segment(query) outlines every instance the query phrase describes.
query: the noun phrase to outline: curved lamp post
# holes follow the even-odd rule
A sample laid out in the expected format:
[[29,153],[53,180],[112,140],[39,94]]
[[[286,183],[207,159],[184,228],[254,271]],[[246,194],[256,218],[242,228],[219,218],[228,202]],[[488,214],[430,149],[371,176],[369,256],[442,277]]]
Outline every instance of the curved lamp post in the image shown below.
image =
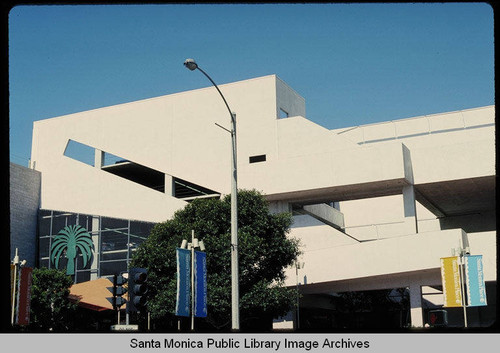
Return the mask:
[[184,64],[189,70],[193,71],[197,69],[206,76],[217,90],[224,102],[227,108],[231,118],[231,128],[230,132],[232,139],[232,155],[231,162],[232,166],[231,177],[231,280],[232,314],[232,330],[237,332],[240,328],[239,317],[239,280],[238,257],[238,239],[237,235],[238,231],[237,222],[237,176],[236,131],[236,114],[232,112],[225,98],[215,83],[209,75],[198,66],[194,59],[186,59]]

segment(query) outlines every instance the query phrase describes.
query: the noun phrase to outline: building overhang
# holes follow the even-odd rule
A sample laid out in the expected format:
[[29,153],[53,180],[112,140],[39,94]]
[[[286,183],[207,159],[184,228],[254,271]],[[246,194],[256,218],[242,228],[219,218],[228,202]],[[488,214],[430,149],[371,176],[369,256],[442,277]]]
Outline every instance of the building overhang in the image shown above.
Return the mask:
[[328,187],[305,190],[299,190],[287,192],[271,194],[266,194],[266,199],[271,202],[274,201],[285,201],[295,203],[304,203],[302,204],[338,201],[346,201],[367,198],[388,196],[401,194],[403,186],[411,185],[405,178],[397,178],[399,179],[386,180],[355,184]]
[[496,175],[482,177],[429,183],[415,185],[415,192],[416,199],[429,210],[439,217],[456,216],[489,211],[496,209]]

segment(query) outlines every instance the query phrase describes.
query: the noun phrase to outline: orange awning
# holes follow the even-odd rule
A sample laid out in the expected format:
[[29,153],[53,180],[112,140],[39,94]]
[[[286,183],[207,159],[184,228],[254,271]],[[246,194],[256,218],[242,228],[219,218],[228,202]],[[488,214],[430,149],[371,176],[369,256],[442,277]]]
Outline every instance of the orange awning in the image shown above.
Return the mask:
[[114,285],[108,278],[103,277],[98,279],[75,284],[71,287],[69,296],[70,300],[77,301],[79,306],[97,311],[109,310],[113,310],[112,304],[106,299],[112,297],[112,293],[106,288]]

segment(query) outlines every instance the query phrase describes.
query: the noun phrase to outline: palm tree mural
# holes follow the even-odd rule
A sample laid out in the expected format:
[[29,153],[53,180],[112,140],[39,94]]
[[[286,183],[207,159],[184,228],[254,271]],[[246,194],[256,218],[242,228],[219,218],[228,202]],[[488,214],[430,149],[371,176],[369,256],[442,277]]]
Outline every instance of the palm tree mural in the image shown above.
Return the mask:
[[51,247],[51,260],[57,269],[58,267],[60,258],[64,254],[64,250],[66,250],[65,254],[68,261],[66,269],[66,274],[71,275],[75,275],[75,259],[79,250],[83,259],[83,267],[86,267],[88,261],[92,256],[92,252],[94,249],[94,245],[91,236],[86,229],[78,225],[73,225],[71,226],[67,226],[60,231],[56,236]]

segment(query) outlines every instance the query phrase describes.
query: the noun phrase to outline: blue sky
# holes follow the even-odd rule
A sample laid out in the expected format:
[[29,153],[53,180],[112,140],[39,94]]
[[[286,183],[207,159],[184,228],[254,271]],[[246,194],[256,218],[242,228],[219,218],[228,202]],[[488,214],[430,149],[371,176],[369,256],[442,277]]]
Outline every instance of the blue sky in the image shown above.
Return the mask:
[[307,118],[327,128],[332,129],[489,105],[494,104],[494,55],[493,12],[490,5],[479,3],[367,4],[297,4],[216,5],[102,5],[20,6],[12,9],[9,15],[10,160],[26,166],[31,153],[32,121],[209,86],[210,82],[202,74],[192,74],[181,65],[187,57],[194,58],[218,85],[275,73],[305,98]]

